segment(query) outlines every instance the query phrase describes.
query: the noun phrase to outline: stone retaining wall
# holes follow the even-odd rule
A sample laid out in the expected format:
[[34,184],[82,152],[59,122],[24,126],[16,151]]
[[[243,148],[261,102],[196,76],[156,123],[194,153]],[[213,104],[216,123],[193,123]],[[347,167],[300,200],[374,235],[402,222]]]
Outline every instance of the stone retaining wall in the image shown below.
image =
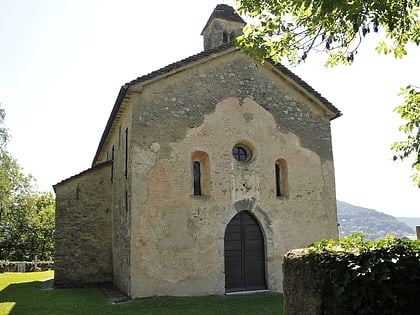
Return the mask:
[[348,315],[342,311],[332,298],[333,294],[328,281],[323,273],[319,264],[315,259],[315,255],[308,254],[307,249],[297,249],[288,252],[284,257],[283,268],[284,310],[284,315],[321,315]]

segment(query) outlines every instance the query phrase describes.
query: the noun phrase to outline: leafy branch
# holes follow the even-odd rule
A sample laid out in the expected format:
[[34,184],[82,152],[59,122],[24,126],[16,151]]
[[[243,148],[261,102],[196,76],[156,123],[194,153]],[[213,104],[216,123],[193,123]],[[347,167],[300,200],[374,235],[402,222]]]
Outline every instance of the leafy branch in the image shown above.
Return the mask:
[[420,88],[415,86],[410,85],[401,89],[399,95],[403,97],[404,100],[402,104],[394,109],[406,123],[400,126],[399,130],[406,134],[406,138],[405,140],[393,143],[391,148],[395,151],[394,160],[404,160],[414,155],[414,161],[412,165],[413,171],[412,179],[420,189]]

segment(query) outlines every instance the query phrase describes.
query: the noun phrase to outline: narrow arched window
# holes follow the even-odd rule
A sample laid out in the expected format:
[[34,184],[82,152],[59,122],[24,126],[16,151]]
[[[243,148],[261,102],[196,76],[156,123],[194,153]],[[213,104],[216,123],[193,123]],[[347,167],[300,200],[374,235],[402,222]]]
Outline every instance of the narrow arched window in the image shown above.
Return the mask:
[[199,196],[202,195],[201,188],[201,167],[199,162],[197,161],[196,160],[193,164],[193,182],[194,180],[193,186],[194,190],[193,193],[195,196]]
[[210,170],[209,157],[207,153],[202,151],[197,151],[192,153],[192,176],[193,182],[192,180],[193,196],[210,196]]
[[288,170],[286,161],[284,159],[280,159],[276,161],[275,166],[275,182],[276,196],[279,197],[288,196]]
[[275,166],[276,185],[276,196],[280,196],[282,195],[281,186],[280,188],[281,182],[281,173],[279,164],[276,163]]

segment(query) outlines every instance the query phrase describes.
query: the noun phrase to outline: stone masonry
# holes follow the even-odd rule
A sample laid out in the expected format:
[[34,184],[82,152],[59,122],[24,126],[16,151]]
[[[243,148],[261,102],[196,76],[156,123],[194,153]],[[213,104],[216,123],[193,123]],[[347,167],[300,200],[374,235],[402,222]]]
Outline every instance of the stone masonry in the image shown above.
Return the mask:
[[110,180],[111,163],[105,163],[56,185],[55,186],[57,211],[56,212],[55,255],[55,277],[54,281],[55,285],[64,287],[75,286],[85,286],[108,282],[112,282],[112,251],[111,202],[112,198]]

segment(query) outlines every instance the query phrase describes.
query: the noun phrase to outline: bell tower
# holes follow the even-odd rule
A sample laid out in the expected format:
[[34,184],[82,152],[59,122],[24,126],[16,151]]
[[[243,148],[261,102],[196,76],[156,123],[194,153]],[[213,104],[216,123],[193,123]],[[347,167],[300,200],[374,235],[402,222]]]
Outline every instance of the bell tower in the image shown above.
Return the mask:
[[222,45],[230,42],[234,42],[236,37],[242,34],[242,28],[247,24],[235,11],[232,7],[225,4],[218,4],[211,15],[206,24],[201,34],[204,39],[204,49],[205,51]]

